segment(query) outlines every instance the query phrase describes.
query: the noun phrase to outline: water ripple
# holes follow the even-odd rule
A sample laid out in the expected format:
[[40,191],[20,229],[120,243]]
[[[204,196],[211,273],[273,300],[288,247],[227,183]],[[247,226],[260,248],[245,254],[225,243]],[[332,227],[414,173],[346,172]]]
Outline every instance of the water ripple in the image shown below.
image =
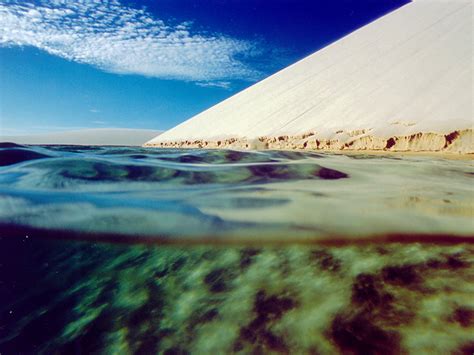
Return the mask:
[[335,236],[346,238],[396,233],[473,235],[472,212],[472,167],[469,162],[422,158],[360,156],[356,159],[342,155],[276,151],[186,150],[119,147],[46,146],[21,146],[11,143],[0,143],[0,224],[67,231],[127,235],[165,236],[169,238],[212,238],[222,240],[237,238],[270,240],[277,239],[323,239]]

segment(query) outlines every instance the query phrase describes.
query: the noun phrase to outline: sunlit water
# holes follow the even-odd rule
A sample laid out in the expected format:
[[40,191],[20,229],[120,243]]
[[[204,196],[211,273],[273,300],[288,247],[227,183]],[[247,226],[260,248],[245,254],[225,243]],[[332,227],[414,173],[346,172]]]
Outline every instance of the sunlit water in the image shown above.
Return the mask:
[[188,150],[160,150],[136,148],[74,147],[14,147],[3,147],[0,153],[0,223],[6,228],[11,227],[13,232],[20,227],[28,227],[53,231],[87,233],[93,237],[155,238],[155,241],[210,240],[221,242],[243,239],[250,241],[294,241],[299,240],[382,236],[386,234],[445,234],[461,236],[473,234],[473,192],[474,169],[470,161],[455,161],[422,157],[398,158],[394,157],[352,156],[275,151],[255,152]]
[[474,348],[474,324],[473,211],[473,162],[439,159],[430,157],[358,156],[273,151],[253,152],[190,150],[164,150],[112,147],[24,147],[3,143],[0,152],[0,353],[128,354],[295,353],[327,354],[470,353]]

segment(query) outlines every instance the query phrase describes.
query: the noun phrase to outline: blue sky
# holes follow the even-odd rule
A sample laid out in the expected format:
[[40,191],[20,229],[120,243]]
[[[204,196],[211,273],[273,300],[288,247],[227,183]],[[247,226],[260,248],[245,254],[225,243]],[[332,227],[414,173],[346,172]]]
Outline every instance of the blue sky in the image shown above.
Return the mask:
[[85,128],[123,127],[132,128],[168,129],[190,117],[315,51],[407,2],[403,0],[205,0],[67,1],[63,0],[21,1],[0,0],[0,126],[2,133],[11,135]]

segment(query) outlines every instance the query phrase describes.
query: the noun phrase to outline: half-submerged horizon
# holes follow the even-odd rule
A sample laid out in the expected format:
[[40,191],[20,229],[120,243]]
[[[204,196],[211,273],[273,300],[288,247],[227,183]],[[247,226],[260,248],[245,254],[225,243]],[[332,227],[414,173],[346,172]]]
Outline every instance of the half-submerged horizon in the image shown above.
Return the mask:
[[[472,121],[472,2],[464,0],[418,0],[404,6],[153,139],[148,130],[93,130],[15,140],[33,145],[0,142],[0,354],[319,354],[323,355],[474,354],[474,211]],[[127,145],[139,136],[147,147],[103,146],[112,142]],[[112,3],[126,21],[134,12]],[[60,12],[48,11],[54,18]]]
[[80,129],[42,133],[38,133],[15,135],[0,135],[0,141],[19,144],[38,145],[84,145],[95,146],[100,145],[105,146],[109,145],[122,146],[141,146],[143,142],[162,133],[163,131],[147,129],[119,128],[86,128]]

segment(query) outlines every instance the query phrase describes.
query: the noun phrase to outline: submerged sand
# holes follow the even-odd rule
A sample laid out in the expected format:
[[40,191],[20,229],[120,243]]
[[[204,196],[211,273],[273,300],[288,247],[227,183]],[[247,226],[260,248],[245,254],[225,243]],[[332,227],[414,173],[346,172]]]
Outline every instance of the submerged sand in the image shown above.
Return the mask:
[[207,354],[471,354],[474,350],[473,249],[472,243],[446,246],[423,244],[358,245],[332,248],[296,246],[282,248],[266,247],[257,248],[243,247],[222,248],[202,247],[175,248],[44,241],[44,240],[0,239],[0,254],[5,271],[9,270],[15,277],[3,276],[7,286],[15,285],[0,306],[0,314],[6,325],[0,336],[0,347],[8,353],[22,353]]

